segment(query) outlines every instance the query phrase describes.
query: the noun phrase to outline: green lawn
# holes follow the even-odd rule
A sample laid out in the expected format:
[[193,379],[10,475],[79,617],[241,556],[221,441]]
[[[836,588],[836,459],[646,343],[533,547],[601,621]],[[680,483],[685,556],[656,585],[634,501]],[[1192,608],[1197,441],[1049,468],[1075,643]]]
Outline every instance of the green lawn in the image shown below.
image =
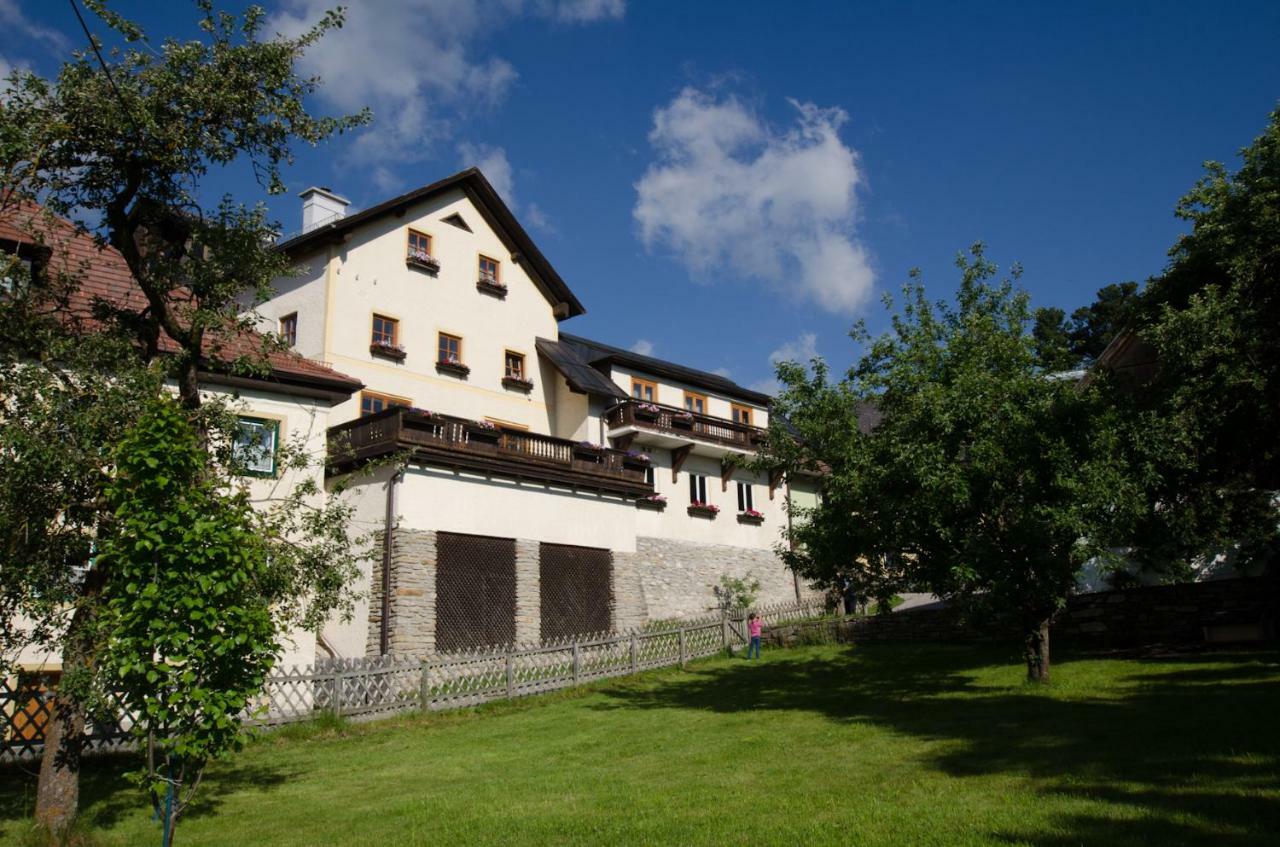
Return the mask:
[[[209,772],[200,803],[178,828],[180,847],[289,845],[638,844],[763,844],[1252,845],[1280,840],[1280,655],[1273,651],[1124,659],[1059,655],[1049,689],[1029,689],[1010,650],[990,647],[880,645],[863,647],[823,646],[768,653],[762,662],[721,659],[563,695],[473,711],[262,740]],[[125,762],[99,759],[85,779],[85,816],[98,844],[158,844],[159,829],[121,775]],[[28,823],[35,781],[11,769],[0,774],[0,843],[19,841]]]

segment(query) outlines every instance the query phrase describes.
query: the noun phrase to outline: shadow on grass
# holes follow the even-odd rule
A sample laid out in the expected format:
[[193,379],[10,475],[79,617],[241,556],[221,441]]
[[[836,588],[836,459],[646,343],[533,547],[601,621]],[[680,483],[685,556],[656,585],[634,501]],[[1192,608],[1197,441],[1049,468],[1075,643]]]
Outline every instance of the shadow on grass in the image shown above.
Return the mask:
[[[150,811],[148,797],[128,777],[128,773],[142,770],[146,765],[141,757],[129,754],[92,757],[86,760],[80,783],[81,821],[93,827],[109,829],[123,817]],[[226,796],[248,789],[259,791],[271,790],[300,774],[283,768],[241,764],[234,758],[212,768],[201,783],[195,798],[183,815],[186,820],[217,814]],[[7,839],[15,839],[20,831],[30,826],[35,804],[36,778],[40,765],[38,761],[0,766],[0,843],[11,843]]]
[[836,721],[865,721],[925,740],[950,742],[925,763],[957,778],[997,772],[1025,776],[1043,796],[1104,805],[1097,813],[1054,813],[1049,822],[990,834],[999,841],[1055,847],[1084,844],[1139,845],[1211,844],[1228,847],[1260,844],[1280,835],[1280,653],[1248,651],[1137,659],[1141,671],[1120,671],[1108,660],[1085,662],[1086,656],[1062,657],[1055,668],[1060,687],[1040,690],[1003,677],[993,683],[989,666],[1017,662],[1017,657],[1002,648],[925,645],[875,645],[842,651],[835,660],[778,652],[757,665],[745,662],[693,671],[677,681],[609,690],[607,708],[693,708],[724,712],[767,709],[814,711]]

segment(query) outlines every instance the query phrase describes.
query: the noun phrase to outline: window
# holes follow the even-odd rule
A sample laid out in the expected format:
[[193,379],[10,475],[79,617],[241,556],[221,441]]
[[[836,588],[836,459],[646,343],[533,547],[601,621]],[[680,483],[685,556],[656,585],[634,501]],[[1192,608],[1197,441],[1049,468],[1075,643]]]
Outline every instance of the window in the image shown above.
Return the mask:
[[684,405],[685,409],[696,414],[706,414],[707,404],[707,398],[703,395],[693,393],[686,391],[684,394]]
[[411,258],[418,258],[425,259],[431,257],[431,244],[432,240],[430,235],[414,230],[410,229],[408,233],[408,253]]
[[707,504],[706,480],[706,476],[703,475],[689,474],[690,488],[690,504]]
[[753,487],[750,483],[738,482],[737,484],[738,512],[745,512],[753,510]]
[[735,404],[731,404],[731,417],[734,422],[748,426],[752,425],[752,408]]
[[656,384],[650,381],[633,377],[632,382],[632,397],[642,401],[652,403],[656,402],[657,394],[657,388]]
[[644,476],[645,483],[652,487],[654,486],[656,477],[654,465],[651,460],[650,464],[645,467]]
[[371,344],[387,347],[395,347],[398,342],[398,320],[375,314],[372,320]]
[[457,364],[462,364],[461,351],[462,338],[441,332],[438,337],[438,362]]
[[481,280],[490,282],[496,284],[499,282],[499,262],[482,254],[479,258],[479,276]]
[[393,407],[410,407],[411,403],[406,399],[364,390],[361,394],[361,417],[372,415]]
[[279,334],[283,341],[290,347],[296,346],[297,340],[297,334],[298,316],[296,312],[280,318],[279,323]]
[[246,417],[240,417],[233,447],[233,457],[245,470],[248,475],[270,477],[275,475],[278,446],[279,421]]
[[510,351],[506,351],[505,356],[505,377],[510,379],[525,380],[525,373],[524,368],[525,362],[525,358],[523,354]]

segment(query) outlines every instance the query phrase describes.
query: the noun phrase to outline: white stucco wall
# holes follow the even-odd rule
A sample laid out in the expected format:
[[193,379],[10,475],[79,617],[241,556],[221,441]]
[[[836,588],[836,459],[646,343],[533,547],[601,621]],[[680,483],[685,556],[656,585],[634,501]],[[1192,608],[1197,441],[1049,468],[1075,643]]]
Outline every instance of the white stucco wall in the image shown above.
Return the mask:
[[[719,461],[711,457],[691,455],[687,458],[676,480],[672,480],[670,450],[657,450],[651,453],[655,464],[654,484],[656,493],[667,496],[667,507],[662,511],[638,509],[637,530],[639,535],[705,543],[764,549],[772,549],[787,521],[783,505],[785,490],[780,486],[770,501],[766,476],[736,469],[727,489],[722,491]],[[690,473],[706,475],[707,502],[720,507],[720,513],[713,519],[689,515],[686,510],[690,502]],[[737,522],[737,481],[752,482],[754,508],[766,516],[760,526]]]

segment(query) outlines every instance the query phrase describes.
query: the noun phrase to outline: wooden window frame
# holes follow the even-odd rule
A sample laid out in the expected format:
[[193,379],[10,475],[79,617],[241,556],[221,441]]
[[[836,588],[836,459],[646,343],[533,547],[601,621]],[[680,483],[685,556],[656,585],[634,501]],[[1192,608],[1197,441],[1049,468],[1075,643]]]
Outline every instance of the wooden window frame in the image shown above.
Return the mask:
[[[278,335],[287,342],[290,348],[295,347],[297,342],[298,312],[296,311],[283,316],[278,319]],[[291,330],[286,332],[286,324],[291,324]]]
[[[524,381],[528,381],[526,366],[527,358],[525,354],[515,350],[506,349],[504,352],[504,378]],[[512,374],[508,368],[508,357],[514,357],[518,359],[520,364],[519,374]]]
[[[709,401],[707,395],[702,394],[685,390],[683,393],[683,408],[690,413],[704,415],[709,414]],[[690,403],[691,398],[701,400],[702,407],[700,411],[693,408]]]
[[[632,376],[631,394],[632,399],[643,402],[658,403],[658,385],[656,382]],[[646,386],[651,389],[652,397],[648,398],[636,394],[636,390],[637,386]]]
[[408,227],[406,235],[406,243],[405,254],[408,255],[412,245],[413,236],[417,236],[426,239],[427,246],[426,251],[428,256],[434,257],[432,250],[434,239],[432,235],[423,231]]
[[449,363],[447,359],[441,356],[442,348],[441,341],[445,338],[453,339],[457,341],[457,362],[452,364],[465,365],[464,350],[464,341],[463,336],[441,330],[437,330],[437,363]]
[[396,318],[380,313],[372,313],[371,318],[371,344],[379,344],[376,327],[376,323],[380,320],[391,325],[391,337],[389,346],[393,348],[397,347],[400,342],[399,328],[400,330],[400,320]]
[[[407,408],[412,408],[412,402],[407,398],[376,391],[368,390],[362,390],[360,393],[360,417],[367,416],[364,410],[364,403],[366,399],[378,399],[383,401],[384,407],[383,412],[387,407],[394,406],[401,406]],[[376,412],[372,412],[368,414],[376,414]]]
[[[269,471],[251,467],[246,464],[242,475],[263,478],[275,478],[279,472],[280,435],[282,420],[276,417],[259,415],[237,415],[237,426],[243,423],[261,425],[272,432],[272,445]],[[238,428],[235,440],[238,444],[240,433]],[[239,450],[238,446],[233,445],[233,454]]]
[[[730,418],[736,422],[740,423],[747,426],[754,426],[754,408],[736,403],[731,403],[731,413]],[[739,416],[735,420],[735,415]],[[745,420],[740,418],[745,417]]]
[[[488,281],[500,285],[502,284],[501,277],[501,261],[484,254],[478,254],[477,268],[478,278],[482,281]],[[494,264],[494,273],[492,277],[486,275],[483,271],[483,266],[486,261]]]

